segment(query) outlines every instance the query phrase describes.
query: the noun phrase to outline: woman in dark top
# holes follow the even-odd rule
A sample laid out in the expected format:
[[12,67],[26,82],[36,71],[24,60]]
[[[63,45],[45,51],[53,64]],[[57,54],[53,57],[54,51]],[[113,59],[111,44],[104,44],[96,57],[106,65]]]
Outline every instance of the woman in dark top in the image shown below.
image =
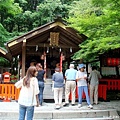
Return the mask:
[[39,96],[39,100],[41,107],[43,102],[43,98],[44,84],[44,77],[45,71],[43,69],[41,64],[39,62],[38,64],[37,62],[36,67],[38,71],[38,75],[36,76],[38,80],[39,89],[40,91]]

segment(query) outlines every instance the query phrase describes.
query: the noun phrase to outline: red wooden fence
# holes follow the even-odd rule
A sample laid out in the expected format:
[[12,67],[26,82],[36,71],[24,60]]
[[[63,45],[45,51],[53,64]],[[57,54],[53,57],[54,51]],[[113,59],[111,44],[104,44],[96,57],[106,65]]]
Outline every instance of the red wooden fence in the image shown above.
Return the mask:
[[116,80],[118,79],[103,79],[99,81],[104,82],[107,84],[107,90],[120,90],[120,79]]
[[[98,89],[98,98],[102,98],[104,100],[108,99],[107,98],[107,85],[105,85],[99,84]],[[78,87],[76,87],[76,100],[78,97]],[[85,99],[85,93],[83,92],[82,98]],[[72,97],[70,93],[70,100],[72,100]],[[88,90],[88,92],[89,92],[89,91]]]

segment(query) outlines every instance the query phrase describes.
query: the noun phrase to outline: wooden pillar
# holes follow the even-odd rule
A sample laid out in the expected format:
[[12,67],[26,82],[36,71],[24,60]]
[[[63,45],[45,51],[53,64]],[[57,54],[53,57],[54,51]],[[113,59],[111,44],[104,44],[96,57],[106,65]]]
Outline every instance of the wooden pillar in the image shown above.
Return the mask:
[[25,75],[25,68],[26,56],[26,40],[27,39],[23,40],[22,53],[22,79]]
[[46,53],[44,51],[44,70],[45,72],[44,79],[46,79]]
[[62,61],[63,57],[63,53],[61,53],[60,56],[60,72],[62,72],[62,63],[63,59]]

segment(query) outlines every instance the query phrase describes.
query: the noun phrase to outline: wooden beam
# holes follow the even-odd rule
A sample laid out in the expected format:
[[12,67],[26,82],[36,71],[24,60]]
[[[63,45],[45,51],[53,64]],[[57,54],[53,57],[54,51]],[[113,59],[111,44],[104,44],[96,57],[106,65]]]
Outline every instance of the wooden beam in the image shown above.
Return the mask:
[[26,56],[26,40],[23,41],[22,52],[22,79],[25,75],[25,68]]

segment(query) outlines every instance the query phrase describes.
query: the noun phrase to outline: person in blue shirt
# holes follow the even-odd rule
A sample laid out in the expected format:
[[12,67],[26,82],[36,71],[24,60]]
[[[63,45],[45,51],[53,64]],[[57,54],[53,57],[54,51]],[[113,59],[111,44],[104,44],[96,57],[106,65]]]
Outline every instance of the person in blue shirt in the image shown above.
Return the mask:
[[55,68],[55,72],[52,77],[53,83],[54,95],[55,107],[56,109],[60,109],[60,108],[62,104],[63,88],[64,86],[64,78],[62,73],[61,73],[59,68]]
[[65,104],[62,106],[69,106],[69,96],[71,91],[72,97],[72,102],[71,100],[72,104],[70,105],[74,106],[75,104],[75,98],[76,84],[76,75],[77,71],[78,70],[74,69],[74,64],[70,64],[69,69],[66,70],[65,73],[66,84],[65,85]]

